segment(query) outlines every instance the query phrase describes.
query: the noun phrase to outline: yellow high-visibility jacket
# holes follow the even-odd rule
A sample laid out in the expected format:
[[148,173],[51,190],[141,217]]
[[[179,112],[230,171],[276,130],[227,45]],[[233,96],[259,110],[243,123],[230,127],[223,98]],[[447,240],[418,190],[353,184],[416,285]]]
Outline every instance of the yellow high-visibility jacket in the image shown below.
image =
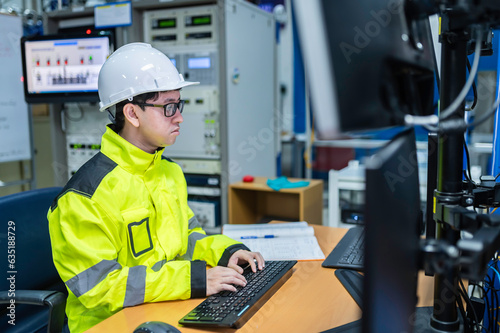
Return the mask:
[[242,244],[222,235],[206,236],[187,203],[187,189],[184,174],[178,165],[162,156],[162,149],[153,154],[142,151],[108,128],[102,138],[101,151],[85,164],[71,179],[49,209],[48,216],[54,263],[69,292],[66,310],[71,332],[81,332],[91,327],[125,307],[151,302],[206,296],[206,266],[227,265],[230,256],[239,249],[248,249]]

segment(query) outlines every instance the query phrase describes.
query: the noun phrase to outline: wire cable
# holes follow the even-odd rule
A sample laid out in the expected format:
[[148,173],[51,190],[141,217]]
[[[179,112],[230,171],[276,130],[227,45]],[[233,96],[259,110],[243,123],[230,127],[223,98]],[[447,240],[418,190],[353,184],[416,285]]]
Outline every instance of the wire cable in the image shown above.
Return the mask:
[[491,265],[488,265],[488,267],[493,269],[493,270],[496,274],[499,280],[500,283],[500,272],[495,268]]
[[[496,306],[494,307],[495,311],[495,316],[494,314],[492,323],[494,323],[494,328],[495,326],[498,332],[500,324],[498,323],[500,311],[499,291],[497,288],[492,289],[495,290],[494,297],[495,295]],[[496,271],[497,272],[499,272],[498,267],[498,259],[495,259],[493,263],[495,265]],[[495,287],[494,280],[493,282],[493,287]],[[500,283],[500,279],[499,281],[499,285]]]
[[464,324],[466,324],[466,313],[463,304],[460,299],[461,299],[461,294],[457,290],[453,290],[453,292],[456,298],[456,302],[458,306],[458,308],[464,321]]
[[[486,308],[488,313],[488,320],[489,328],[488,326],[489,331],[494,332],[495,327],[499,326],[496,320],[498,319],[499,311],[500,311],[499,294],[498,296],[499,289],[495,288],[495,280],[494,278],[486,274],[485,282],[489,288],[489,291],[491,299],[491,305],[488,299],[488,293],[485,294],[485,299],[487,306]],[[493,262],[488,265],[488,268],[491,268],[496,275],[498,281],[500,284],[500,273],[498,269],[498,261],[496,258]],[[486,279],[488,277],[488,282]]]
[[[487,315],[488,320],[488,324],[491,325],[492,320],[490,310],[489,312],[490,306],[490,300],[488,296],[488,293],[492,294],[491,293],[491,289],[489,288],[491,279],[489,275],[486,275],[484,280],[485,286],[483,286],[484,291],[483,298],[484,302],[485,300],[485,306],[486,312],[485,316]],[[485,327],[486,331],[489,331],[488,327]],[[488,290],[486,290],[486,287],[488,287]],[[485,280],[488,278],[489,281]],[[483,321],[484,323],[484,319],[483,317]]]
[[476,76],[480,58],[482,39],[482,31],[478,27],[477,31],[474,60],[469,76],[463,88],[453,102],[444,110],[440,114],[438,118],[437,115],[421,116],[406,115],[404,119],[407,125],[420,125],[431,131],[435,131],[439,130],[436,126],[440,120],[445,120],[455,113],[456,110],[464,100],[474,81]]
[[474,307],[468,295],[462,280],[458,278],[462,293],[462,296],[468,305],[472,310],[472,315],[473,313],[476,329],[477,332],[480,332],[479,318],[478,317]]
[[463,142],[464,150],[465,152],[467,165],[468,177],[472,185],[473,184],[475,183],[472,181],[471,168],[470,160],[470,156],[467,144],[465,138],[464,138]]
[[[464,120],[458,120],[450,121],[450,125],[445,127],[450,130],[460,131],[464,131],[468,129],[479,125],[486,121],[495,114],[497,110],[500,105],[500,95],[488,111],[483,114],[482,116],[475,120],[471,123],[467,124]],[[449,122],[442,121],[436,126],[429,124],[423,124],[417,123],[425,128],[430,132],[437,132],[441,130],[444,131],[445,126],[443,126]]]
[[456,110],[464,100],[472,85],[475,79],[477,72],[481,53],[482,35],[482,31],[478,27],[477,31],[474,60],[471,71],[467,80],[464,86],[461,91],[457,97],[439,116],[440,120],[444,120],[454,114]]
[[[478,98],[477,89],[475,81],[474,80],[472,86],[473,92],[473,96],[474,96],[472,105],[471,106],[468,110],[467,108],[466,111],[470,111],[475,109],[475,107],[477,104]],[[466,63],[470,76],[471,70],[471,65],[469,60],[468,57]]]
[[472,122],[473,123],[468,124],[467,127],[468,128],[479,125],[487,120],[493,115],[494,115],[498,108],[500,104],[500,97],[498,97],[496,101],[493,104],[489,111],[488,111],[480,117]]

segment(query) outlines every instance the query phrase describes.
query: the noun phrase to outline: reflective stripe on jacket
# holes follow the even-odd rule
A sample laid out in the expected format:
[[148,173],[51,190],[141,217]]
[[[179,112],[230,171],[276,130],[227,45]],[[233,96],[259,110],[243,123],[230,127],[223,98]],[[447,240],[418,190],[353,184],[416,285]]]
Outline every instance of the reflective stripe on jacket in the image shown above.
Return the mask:
[[206,296],[206,263],[211,266],[221,265],[226,266],[231,254],[240,249],[248,249],[243,245],[223,235],[206,236],[187,203],[187,190],[184,176],[179,166],[161,156],[163,148],[154,154],[146,153],[125,140],[109,128],[102,138],[101,151],[89,161],[74,175],[54,202],[48,213],[49,227],[55,265],[69,292],[66,310],[71,332],[81,332],[91,327],[125,307],[143,303]]

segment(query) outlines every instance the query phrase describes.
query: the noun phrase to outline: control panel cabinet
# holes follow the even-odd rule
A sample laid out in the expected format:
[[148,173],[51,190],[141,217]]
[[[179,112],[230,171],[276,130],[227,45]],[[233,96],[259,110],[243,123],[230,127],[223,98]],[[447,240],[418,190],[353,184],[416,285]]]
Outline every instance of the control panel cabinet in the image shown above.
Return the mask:
[[[277,132],[275,128],[274,63],[274,24],[272,16],[255,6],[243,1],[221,1],[216,4],[200,6],[146,10],[143,14],[144,40],[165,53],[173,62],[186,80],[201,82],[199,86],[186,88],[181,91],[181,98],[186,100],[184,121],[181,125],[181,134],[174,145],[166,149],[165,154],[179,163],[186,173],[191,207],[198,216],[202,216],[206,228],[217,227],[222,223],[227,223],[227,188],[230,183],[239,180],[247,174],[269,177],[275,177]],[[207,185],[208,180],[219,184]]]

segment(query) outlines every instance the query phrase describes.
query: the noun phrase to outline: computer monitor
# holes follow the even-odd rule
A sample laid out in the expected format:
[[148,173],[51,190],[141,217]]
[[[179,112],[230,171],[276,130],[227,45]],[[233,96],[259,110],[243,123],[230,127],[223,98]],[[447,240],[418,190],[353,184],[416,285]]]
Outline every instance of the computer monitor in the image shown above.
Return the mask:
[[365,242],[363,301],[363,313],[362,324],[364,333],[375,332],[412,332],[416,311],[417,298],[416,294],[419,250],[419,224],[422,217],[420,203],[419,179],[415,133],[413,129],[407,129],[400,133],[366,161]]
[[100,69],[112,50],[112,37],[110,33],[101,32],[96,34],[62,35],[50,35],[30,37],[22,37],[21,42],[21,48],[23,68],[24,88],[25,99],[27,103],[52,103],[75,102],[99,102],[97,81]]
[[418,15],[410,9],[404,7],[405,1],[383,0],[292,0],[293,12],[296,20],[301,51],[303,56],[306,80],[310,95],[316,133],[318,138],[330,140],[364,131],[404,125],[404,115],[427,115],[434,114],[433,104],[435,59],[431,31],[428,17]]

